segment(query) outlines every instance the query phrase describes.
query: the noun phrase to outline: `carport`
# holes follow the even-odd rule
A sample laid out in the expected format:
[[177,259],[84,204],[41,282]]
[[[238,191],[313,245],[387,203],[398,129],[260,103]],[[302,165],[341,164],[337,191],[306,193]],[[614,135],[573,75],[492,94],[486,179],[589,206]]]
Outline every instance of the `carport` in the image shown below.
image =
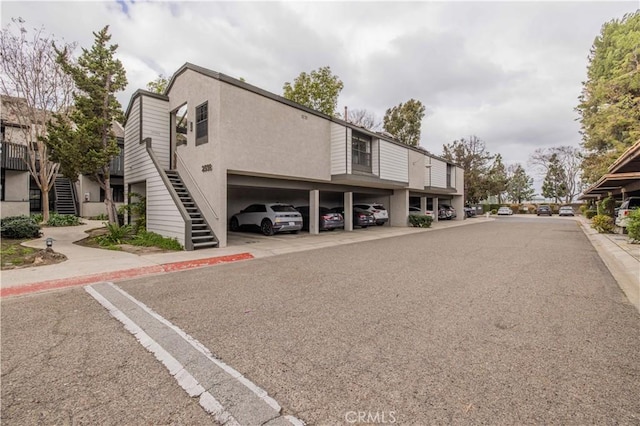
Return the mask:
[[[299,206],[310,206],[310,215],[309,234],[319,234],[319,207],[344,207],[346,211],[351,211],[354,204],[363,203],[382,203],[388,210],[394,190],[378,188],[286,179],[234,173],[227,173],[227,230],[230,218],[235,214],[249,205],[256,203],[272,203],[277,202]],[[352,215],[345,215],[345,231],[353,231],[353,220]]]

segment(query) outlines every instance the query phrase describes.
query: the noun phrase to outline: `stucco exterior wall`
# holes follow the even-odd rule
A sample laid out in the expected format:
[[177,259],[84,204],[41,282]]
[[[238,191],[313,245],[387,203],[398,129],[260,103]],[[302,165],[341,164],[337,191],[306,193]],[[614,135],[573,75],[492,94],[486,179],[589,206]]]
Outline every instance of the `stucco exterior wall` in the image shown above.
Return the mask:
[[424,189],[425,183],[425,171],[428,169],[424,166],[429,159],[423,154],[409,149],[408,156],[409,180],[409,188],[414,189]]
[[21,201],[2,201],[0,204],[0,217],[3,218],[14,216],[29,215],[30,213],[30,206],[28,201],[25,202]]
[[330,180],[331,162],[331,122],[327,119],[320,117],[223,82],[221,86],[220,123],[220,136],[223,142],[224,158],[227,169],[276,176],[292,176],[303,179]]
[[[176,168],[184,180],[191,194],[219,241],[219,247],[226,247],[227,185],[227,166],[223,156],[220,132],[220,81],[191,70],[187,70],[175,79],[169,94],[169,111],[175,111],[186,104],[188,121],[186,138],[188,144],[179,146],[176,150]],[[205,102],[208,102],[208,142],[195,146],[195,124],[194,120],[196,107]]]

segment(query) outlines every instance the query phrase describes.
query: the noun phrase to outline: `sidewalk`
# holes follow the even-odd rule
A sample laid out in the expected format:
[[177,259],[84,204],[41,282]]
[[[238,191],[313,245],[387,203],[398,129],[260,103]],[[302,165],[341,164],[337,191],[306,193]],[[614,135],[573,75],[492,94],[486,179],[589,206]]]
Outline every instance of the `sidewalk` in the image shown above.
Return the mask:
[[640,313],[640,244],[630,244],[628,236],[617,234],[600,234],[591,228],[590,222],[582,216],[578,216],[577,219],[580,223],[583,231],[592,244],[628,299],[636,308]]
[[374,227],[354,232],[334,231],[311,235],[304,233],[295,235],[287,234],[266,237],[256,233],[229,233],[228,247],[188,251],[147,254],[141,255],[118,251],[85,247],[72,243],[87,237],[86,231],[104,226],[102,222],[83,219],[84,225],[71,227],[45,227],[41,238],[23,244],[27,246],[42,249],[46,247],[46,238],[50,237],[54,239],[53,248],[56,252],[65,254],[68,259],[58,264],[1,271],[0,296],[5,297],[26,294],[37,291],[50,290],[105,281],[115,281],[148,275],[214,265],[214,264],[265,257],[320,248],[423,232],[432,232],[439,229],[485,222],[492,220],[483,217],[459,221],[444,221],[436,223],[430,228],[389,227],[391,226]]
[[[299,234],[285,234],[266,237],[256,233],[229,233],[227,247],[188,251],[160,253],[140,255],[117,251],[84,247],[72,243],[87,237],[86,231],[103,226],[101,221],[84,220],[84,225],[73,227],[43,228],[43,237],[24,244],[36,248],[45,248],[48,236],[54,239],[53,249],[66,255],[68,260],[58,264],[2,271],[0,283],[0,297],[5,297],[105,281],[115,281],[148,275],[214,265],[221,263],[257,258],[411,234],[487,222],[496,219],[479,216],[475,218],[457,221],[439,221],[427,229],[383,226],[348,232],[338,230],[317,235]],[[632,304],[640,311],[640,244],[629,244],[627,236],[615,234],[598,234],[584,217],[578,216],[576,220]]]

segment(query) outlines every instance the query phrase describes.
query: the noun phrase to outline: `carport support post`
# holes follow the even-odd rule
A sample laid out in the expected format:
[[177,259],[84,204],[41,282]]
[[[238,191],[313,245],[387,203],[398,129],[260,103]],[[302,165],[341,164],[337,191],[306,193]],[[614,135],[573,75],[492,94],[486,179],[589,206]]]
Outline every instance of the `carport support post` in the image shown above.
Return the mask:
[[353,231],[353,192],[345,192],[344,195],[344,231]]
[[395,189],[390,199],[390,225],[393,226],[404,227],[408,226],[409,200],[409,191],[406,189]]
[[427,202],[427,197],[425,196],[421,196],[423,197],[420,197],[420,212],[423,216],[427,210],[428,203]]
[[462,196],[454,196],[452,200],[452,206],[455,210],[457,214],[457,216],[456,220],[463,220],[466,218],[466,214],[464,211],[464,197]]
[[319,190],[309,190],[309,221],[310,219],[309,228],[309,234],[319,234]]
[[433,199],[433,206],[435,217],[434,221],[436,221],[436,223],[439,219],[439,206],[438,199],[439,198],[435,197]]

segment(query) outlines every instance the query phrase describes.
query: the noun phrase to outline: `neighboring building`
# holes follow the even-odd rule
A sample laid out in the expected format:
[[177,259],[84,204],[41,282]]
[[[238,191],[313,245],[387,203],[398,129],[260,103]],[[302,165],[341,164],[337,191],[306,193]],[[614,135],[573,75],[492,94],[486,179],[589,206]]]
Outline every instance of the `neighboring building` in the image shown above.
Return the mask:
[[607,173],[603,176],[594,184],[587,188],[579,198],[582,199],[599,199],[607,197],[610,194],[619,200],[623,200],[631,196],[640,196],[640,139],[622,154],[609,168]]
[[[404,145],[387,136],[367,130],[307,108],[244,82],[210,70],[187,63],[175,73],[164,95],[139,90],[133,95],[126,112],[125,135],[125,191],[146,195],[147,202],[147,230],[178,239],[188,250],[201,247],[226,246],[228,221],[232,215],[252,203],[277,202],[311,206],[311,233],[318,233],[317,214],[319,205],[329,207],[344,206],[347,212],[356,203],[382,203],[388,208],[391,226],[407,226],[409,205],[437,210],[438,202],[452,204],[459,212],[463,212],[463,169],[421,149]],[[352,230],[352,215],[345,215],[345,230]],[[186,111],[187,123],[179,125]]]
[[[28,155],[24,127],[27,120],[14,116],[6,105],[9,102],[20,102],[19,98],[2,97],[1,130],[1,192],[0,211],[1,217],[42,213],[41,192],[28,170],[26,160]],[[50,211],[65,214],[73,214],[85,217],[94,217],[105,213],[104,194],[97,183],[88,177],[81,175],[74,185],[60,173],[56,178],[50,194]],[[121,149],[120,155],[113,159],[111,166],[111,176],[114,199],[121,206],[124,201],[124,128],[119,124],[114,122],[113,129]],[[43,111],[37,123],[29,123],[31,130],[44,125],[48,114]]]

